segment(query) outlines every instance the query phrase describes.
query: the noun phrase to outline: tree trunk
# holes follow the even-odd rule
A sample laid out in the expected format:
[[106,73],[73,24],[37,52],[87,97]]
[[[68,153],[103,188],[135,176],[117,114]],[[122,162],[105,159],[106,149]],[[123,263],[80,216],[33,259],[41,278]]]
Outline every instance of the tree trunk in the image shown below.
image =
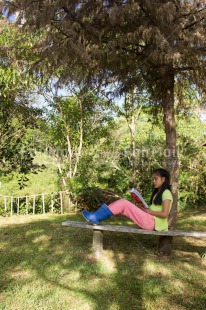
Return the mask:
[[[62,170],[60,162],[57,162],[57,166],[60,174],[62,175]],[[66,190],[67,188],[66,181],[63,175],[62,177],[62,182],[65,188]]]
[[79,161],[80,160],[83,144],[83,128],[84,118],[83,111],[83,107],[81,99],[80,98],[79,105],[81,117],[80,122],[80,127],[79,129],[80,133],[79,142],[78,151],[76,155],[76,160],[72,176],[74,177],[76,175]]
[[[178,191],[178,178],[179,170],[177,150],[176,143],[176,128],[174,106],[174,75],[173,68],[168,66],[162,70],[162,84],[163,86],[161,90],[162,92],[162,103],[164,115],[164,122],[166,137],[166,147],[164,153],[166,165],[167,169],[171,172],[171,178],[172,190],[174,201],[170,212],[169,219],[169,228],[174,229],[176,223],[177,215]],[[172,247],[172,239],[168,241],[167,251],[168,253],[168,247]],[[164,249],[161,249],[161,244],[159,245],[160,249],[159,250],[164,252]],[[164,244],[167,243],[167,240],[165,240]]]
[[170,228],[174,228],[176,222],[177,214],[178,189],[178,179],[179,169],[177,152],[176,141],[176,128],[174,106],[174,73],[172,68],[168,66],[168,68],[164,70],[164,88],[162,88],[162,101],[164,116],[164,122],[166,137],[166,147],[164,152],[167,169],[171,172],[171,177],[172,191],[174,199],[173,205],[170,214]]
[[[72,176],[72,148],[70,140],[69,134],[66,135],[67,143],[68,154],[69,166],[69,178],[73,177]],[[69,129],[68,131],[66,127],[67,132],[69,132]]]
[[[125,114],[126,119],[127,121],[130,132],[131,138],[131,142],[132,162],[132,179],[133,187],[136,188],[137,186],[137,167],[136,148],[135,136],[136,134],[136,123],[139,117],[142,108],[142,104],[138,107],[135,106],[135,101],[137,98],[135,97],[136,89],[134,89],[134,91],[126,98],[125,96],[125,109],[128,109]],[[128,101],[128,105],[127,103],[126,101]]]
[[134,110],[133,113],[131,117],[131,121],[129,125],[129,127],[131,135],[131,142],[132,158],[132,179],[133,187],[136,188],[137,184],[136,175],[137,171],[136,166],[136,151],[135,134],[135,121]]

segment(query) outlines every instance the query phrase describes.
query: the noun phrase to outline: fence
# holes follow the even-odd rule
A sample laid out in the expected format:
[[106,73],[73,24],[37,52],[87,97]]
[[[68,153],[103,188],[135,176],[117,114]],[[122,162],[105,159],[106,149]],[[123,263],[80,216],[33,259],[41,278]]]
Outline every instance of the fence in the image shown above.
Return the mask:
[[55,213],[63,214],[66,208],[68,213],[73,211],[71,205],[70,199],[68,195],[64,190],[59,192],[54,192],[49,194],[47,193],[27,195],[25,196],[8,196],[0,195],[0,215],[6,215],[10,214],[10,216],[17,214],[17,215],[22,214],[35,214],[40,213],[44,214],[48,212]]

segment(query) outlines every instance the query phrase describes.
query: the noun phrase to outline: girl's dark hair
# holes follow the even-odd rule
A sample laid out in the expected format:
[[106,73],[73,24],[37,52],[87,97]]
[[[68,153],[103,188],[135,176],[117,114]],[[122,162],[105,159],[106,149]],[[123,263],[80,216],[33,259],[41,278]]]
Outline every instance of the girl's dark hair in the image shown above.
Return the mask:
[[[159,168],[155,170],[154,169],[153,173],[165,178],[165,180],[160,189],[157,189],[155,188],[152,193],[150,200],[150,204],[161,205],[162,203],[162,195],[163,193],[166,189],[171,190],[170,179],[170,175],[169,171],[166,170],[162,168]],[[154,202],[153,199],[153,197],[154,198]],[[155,196],[155,199],[154,197]]]

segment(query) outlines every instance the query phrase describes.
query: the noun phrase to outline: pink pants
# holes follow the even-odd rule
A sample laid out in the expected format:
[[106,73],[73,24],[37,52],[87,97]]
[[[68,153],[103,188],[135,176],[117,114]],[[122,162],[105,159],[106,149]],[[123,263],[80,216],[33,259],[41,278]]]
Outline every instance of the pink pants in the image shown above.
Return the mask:
[[120,214],[126,216],[143,229],[148,230],[154,230],[155,228],[155,220],[153,216],[149,214],[148,214],[133,204],[129,201],[125,199],[120,199],[110,204],[108,207],[110,210],[114,215]]

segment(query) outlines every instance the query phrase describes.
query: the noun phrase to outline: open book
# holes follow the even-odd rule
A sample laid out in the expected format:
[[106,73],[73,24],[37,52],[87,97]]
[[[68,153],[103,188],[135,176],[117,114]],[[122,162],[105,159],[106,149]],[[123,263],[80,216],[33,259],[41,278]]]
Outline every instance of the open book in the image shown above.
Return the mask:
[[149,207],[141,195],[136,189],[132,188],[130,191],[130,193],[134,199],[137,203],[140,203],[144,205],[144,207],[149,208]]

